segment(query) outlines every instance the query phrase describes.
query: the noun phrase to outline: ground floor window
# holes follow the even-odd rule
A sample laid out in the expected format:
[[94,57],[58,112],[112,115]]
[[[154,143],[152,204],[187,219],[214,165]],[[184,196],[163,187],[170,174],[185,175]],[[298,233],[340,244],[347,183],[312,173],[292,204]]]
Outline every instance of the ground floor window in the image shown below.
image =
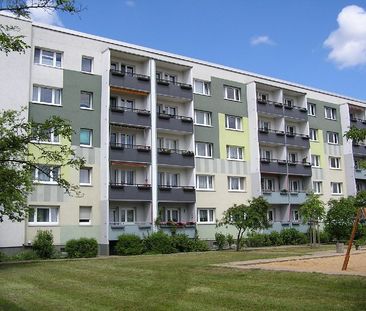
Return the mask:
[[214,223],[215,221],[215,209],[198,209],[197,212],[197,218],[199,223]]
[[179,222],[179,210],[174,208],[169,208],[167,209],[166,210],[166,220],[168,221]]
[[135,209],[133,208],[128,208],[116,207],[111,209],[110,222],[115,223],[134,223],[135,221]]
[[49,224],[54,225],[58,223],[59,219],[59,207],[31,207],[30,209],[29,216],[28,220],[30,224]]

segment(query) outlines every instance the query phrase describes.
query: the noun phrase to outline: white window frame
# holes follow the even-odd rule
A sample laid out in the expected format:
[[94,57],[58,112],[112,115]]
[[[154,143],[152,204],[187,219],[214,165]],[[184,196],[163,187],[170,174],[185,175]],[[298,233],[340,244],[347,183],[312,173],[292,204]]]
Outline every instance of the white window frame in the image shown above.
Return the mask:
[[[210,127],[212,127],[212,113],[207,111],[197,110],[194,111],[195,121],[195,125]],[[203,114],[203,122],[205,123],[199,123],[197,122],[198,118],[197,119],[197,114],[199,114],[199,113]]]
[[41,164],[37,165],[40,166],[46,167],[50,170],[49,175],[50,180],[46,181],[39,180],[39,176],[41,172],[43,174],[41,170],[37,167],[34,169],[33,182],[33,183],[40,184],[57,184],[57,181],[54,180],[54,171],[56,168],[57,172],[57,176],[61,175],[60,174],[60,167],[47,165]]
[[[262,191],[269,191],[274,192],[275,190],[275,179],[273,178],[266,177],[262,177],[261,180],[261,185]],[[272,187],[268,186],[271,184],[272,184]]]
[[35,143],[45,144],[60,145],[60,135],[55,135],[53,128],[50,128],[48,132],[49,136],[49,140],[38,140],[32,139],[32,142]]
[[[92,57],[86,56],[82,56],[81,61],[81,72],[86,73],[93,73],[93,68],[94,58]],[[83,70],[83,61],[84,59],[89,60],[90,60],[90,71],[87,71]]]
[[112,174],[111,179],[112,183],[127,185],[134,185],[136,182],[136,172],[133,170],[128,170],[124,169],[120,168],[122,169],[116,169],[112,170]]
[[[226,147],[227,155],[227,159],[229,160],[240,161],[244,161],[244,147],[239,146],[227,145]],[[236,156],[235,158],[231,157],[232,153],[234,154],[235,152]],[[230,151],[233,150],[233,152]]]
[[284,100],[284,105],[288,107],[294,107],[294,102],[295,102],[293,98],[285,97]]
[[[240,176],[228,176],[228,190],[231,192],[245,192],[245,178]],[[234,189],[233,186],[233,179],[238,180],[238,189]]]
[[[80,167],[79,178],[79,185],[82,186],[91,186],[92,184],[92,168],[88,167],[82,167],[81,169]],[[80,181],[81,177],[81,171],[83,171],[81,170],[89,172],[88,173],[88,181],[86,182],[82,182]]]
[[311,157],[311,161],[312,167],[320,167],[320,155],[313,155],[312,153]]
[[[34,50],[34,64],[56,68],[62,68],[63,58],[63,53],[59,51],[50,50],[37,47]],[[41,62],[43,61],[44,54],[45,52],[52,53],[52,65]],[[36,62],[36,50],[39,50],[39,62]],[[61,55],[60,56],[60,63],[58,66],[57,61],[57,54]],[[46,56],[44,56],[48,58],[50,57]]]
[[180,187],[181,183],[181,178],[180,173],[161,172],[158,172],[158,176],[159,182],[158,181],[159,186],[176,187]]
[[269,101],[269,93],[264,92],[260,91],[258,91],[257,94],[257,100],[266,101],[266,102]]
[[342,158],[338,157],[329,156],[329,168],[332,169],[341,169],[341,159]]
[[315,118],[316,114],[316,104],[308,102],[307,104],[308,116],[314,116]]
[[[213,145],[212,143],[202,142],[196,142],[195,145],[195,153],[196,157],[201,158],[212,158],[213,156]],[[204,147],[205,153],[204,155],[200,155],[198,151],[199,151],[198,145],[203,145]]]
[[[86,225],[91,225],[92,221],[91,222],[92,214],[92,206],[79,206],[79,225],[85,226]],[[82,209],[88,209],[89,211],[89,216],[90,217],[86,218],[81,217],[82,212],[81,214]]]
[[[62,89],[34,84],[32,90],[33,94],[32,95],[32,102],[40,104],[58,106],[62,106]],[[51,102],[47,102],[41,101],[41,90],[43,89],[47,89],[52,91],[52,98]]]
[[[43,206],[31,206],[31,209],[33,209],[33,219],[32,221],[30,217],[28,217],[28,225],[33,226],[55,226],[59,224],[59,207]],[[48,209],[48,215],[49,221],[45,222],[42,221],[38,222],[37,219],[38,209]],[[56,221],[52,221],[52,210],[56,210]]]
[[[114,207],[112,210],[113,213],[113,210],[118,211],[118,222],[114,221],[111,223],[124,224],[134,224],[136,221],[136,213],[135,208],[125,207]],[[128,211],[132,211],[133,213],[133,221],[128,221]],[[124,215],[125,221],[122,221],[122,212]]]
[[292,212],[292,222],[300,222],[300,214],[298,209],[293,209]]
[[[201,175],[197,174],[196,177],[196,188],[197,190],[210,191],[214,191],[214,176],[212,175]],[[205,182],[207,186],[206,188],[200,188],[200,184],[199,182],[200,178],[205,179]],[[211,188],[210,186],[211,183]]]
[[90,143],[88,144],[82,144],[80,140],[80,146],[83,147],[92,147],[93,145],[93,131],[92,129],[82,128],[80,129],[80,133],[79,137],[81,135],[81,131],[84,130],[88,131],[90,133],[89,140]]
[[[236,101],[240,101],[241,95],[241,90],[240,88],[226,85],[224,85],[224,98],[227,100]],[[234,98],[229,98],[228,95],[228,90],[230,89],[234,90],[233,91]]]
[[[211,91],[211,83],[208,81],[201,80],[197,79],[194,79],[194,93],[207,96],[210,96],[211,94],[210,89]],[[199,90],[197,90],[196,83],[201,83],[202,85],[202,92],[199,92]]]
[[[81,91],[80,94],[80,109],[85,110],[93,110],[93,92],[83,91]],[[89,107],[82,107],[82,105],[81,98],[83,94],[87,94],[89,97]]]
[[309,129],[309,139],[312,141],[318,141],[318,129],[310,128]]
[[323,193],[322,188],[323,190],[322,181],[313,181],[313,189],[312,187],[314,194],[321,194]]
[[[204,224],[212,224],[216,223],[215,216],[215,212],[217,211],[213,208],[198,208],[197,211],[197,223]],[[201,220],[201,217],[200,212],[206,212],[207,221]]]
[[[225,127],[227,130],[242,131],[242,117],[230,115],[225,115]],[[230,127],[230,122],[228,121],[232,118],[234,118],[235,122],[235,128]]]
[[267,216],[268,222],[273,223],[274,221],[274,209],[269,209],[267,212]]
[[325,119],[332,120],[337,120],[337,112],[336,108],[333,108],[325,106],[324,109]]
[[[177,208],[166,208],[165,211],[165,217],[166,221],[180,222],[181,217],[180,213],[181,214],[179,209]],[[177,214],[177,220],[173,220],[172,217],[171,218],[173,212],[176,212]]]
[[[337,132],[333,132],[329,131],[327,133],[327,143],[329,144],[338,145],[339,143],[339,134]],[[331,140],[330,138],[332,137],[333,142],[329,140]]]
[[266,120],[260,119],[258,121],[259,130],[263,130],[267,131],[271,130],[271,122]]
[[289,191],[292,192],[296,193],[301,191],[302,189],[302,187],[300,179],[290,179],[289,182]]
[[[331,194],[334,195],[342,195],[343,193],[343,183],[341,182],[331,182],[330,184],[331,190]],[[337,191],[339,190],[340,192],[334,192],[334,186],[338,187],[337,188]]]

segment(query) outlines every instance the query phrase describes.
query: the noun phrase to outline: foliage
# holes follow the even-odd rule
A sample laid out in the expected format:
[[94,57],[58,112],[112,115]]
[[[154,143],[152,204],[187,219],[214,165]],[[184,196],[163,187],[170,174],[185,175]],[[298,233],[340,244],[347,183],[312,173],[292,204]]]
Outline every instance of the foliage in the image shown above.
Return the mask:
[[226,238],[227,241],[230,249],[231,245],[233,245],[235,241],[233,235],[231,234],[227,234],[226,237]]
[[143,246],[141,238],[139,236],[132,234],[123,234],[118,237],[118,240],[115,248],[117,253],[117,255],[124,255],[122,256],[131,255],[137,255],[142,254],[143,250]]
[[35,260],[40,259],[40,255],[39,257],[36,252],[32,250],[28,250],[17,253],[17,254],[10,257],[9,256],[9,260],[20,261]]
[[256,247],[271,246],[271,242],[269,239],[269,235],[267,234],[262,234],[253,232],[253,233],[248,234],[247,238],[243,240],[246,242],[244,242],[247,247]]
[[172,253],[176,252],[175,248],[173,247],[172,238],[168,235],[161,231],[159,231],[151,234],[146,237],[145,238],[143,242],[145,252],[155,254],[165,254]]
[[222,250],[224,247],[226,242],[226,238],[224,234],[222,233],[216,232],[215,235],[215,241],[218,248],[218,250]]
[[293,245],[306,244],[307,242],[307,238],[306,234],[300,232],[294,228],[286,228],[288,229],[283,229],[280,234],[284,245]]
[[326,231],[321,231],[320,234],[320,242],[323,243],[329,243],[331,242],[331,238],[328,232]]
[[357,208],[355,205],[355,197],[349,197],[347,198],[342,198],[338,200],[331,199],[328,203],[329,209],[326,215],[325,220],[325,231],[329,234],[331,238],[338,240],[336,241],[344,240],[348,239],[352,230],[352,228]]
[[192,242],[192,251],[199,252],[204,252],[209,250],[209,247],[207,242],[203,240],[195,239]]
[[248,234],[247,238],[245,238],[243,243],[248,247],[261,247],[270,246],[291,245],[306,244],[307,239],[305,234],[300,232],[294,228],[283,229],[280,233],[273,231],[269,234],[252,233]]
[[[51,171],[40,165],[52,165],[60,168],[65,167],[72,167],[78,169],[85,163],[84,159],[77,157],[71,145],[63,145],[52,148],[48,145],[38,143],[42,141],[47,141],[51,128],[55,136],[57,135],[70,142],[73,131],[70,123],[56,116],[52,116],[41,124],[31,121],[26,121],[22,115],[23,111],[6,110],[8,111],[0,111],[0,187],[2,191],[0,193],[0,204],[3,208],[0,211],[0,221],[7,215],[11,221],[20,221],[24,219],[29,211],[27,203],[27,198],[32,191],[34,186],[32,174],[36,168],[43,173],[50,177]],[[58,176],[53,178],[69,195],[81,195],[78,186],[70,184],[60,173]]]
[[[0,11],[7,11],[12,13],[16,16],[28,19],[31,17],[31,10],[37,9],[46,11],[51,13],[53,11],[60,11],[72,14],[81,12],[84,9],[74,0],[35,0],[31,1],[21,0],[6,0],[4,1],[0,1]],[[15,52],[24,53],[29,46],[24,42],[24,36],[17,34],[20,30],[19,27],[8,25],[0,25],[0,52],[5,52],[6,55],[11,52]]]
[[67,256],[70,258],[87,258],[96,257],[98,253],[98,243],[96,239],[92,238],[82,238],[78,239],[74,239],[67,241],[65,248],[66,253],[67,251]]
[[52,258],[52,256],[54,252],[53,240],[53,236],[52,232],[47,230],[44,231],[38,230],[35,239],[33,240],[32,247],[35,252],[39,257],[43,259],[47,259]]
[[265,229],[269,227],[269,223],[267,217],[267,212],[270,206],[268,202],[261,196],[248,201],[248,205],[243,204],[239,205],[234,204],[234,205],[225,211],[222,220],[218,224],[218,226],[229,225],[235,226],[238,231],[236,242],[236,250],[239,251],[240,247],[240,242],[245,231],[250,230],[255,231],[253,230]]
[[280,233],[276,231],[272,231],[269,235],[268,238],[270,242],[270,245],[275,246],[284,245],[282,237]]
[[189,239],[188,235],[184,234],[175,234],[175,235],[171,237],[173,247],[179,252],[190,252],[194,250],[194,241],[190,239]]

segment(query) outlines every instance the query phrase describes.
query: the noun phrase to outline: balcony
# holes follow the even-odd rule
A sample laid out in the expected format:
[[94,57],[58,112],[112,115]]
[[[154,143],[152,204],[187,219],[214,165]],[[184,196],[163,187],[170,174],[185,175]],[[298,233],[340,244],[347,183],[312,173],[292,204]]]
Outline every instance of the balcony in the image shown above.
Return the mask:
[[264,128],[259,128],[258,131],[258,136],[259,142],[267,143],[272,144],[279,144],[284,145],[285,143],[285,133],[284,131],[272,130]]
[[185,222],[187,223],[180,222],[172,224],[169,224],[169,222],[161,222],[159,226],[159,229],[165,233],[169,235],[171,235],[173,230],[177,234],[184,234],[188,235],[189,238],[194,238],[195,234],[196,227],[195,223]]
[[193,133],[193,122],[192,118],[183,116],[173,115],[162,113],[158,113],[157,116],[157,128],[175,131],[180,131],[184,132]]
[[159,185],[158,188],[158,199],[159,201],[170,202],[180,202],[193,203],[196,201],[196,197],[195,188],[192,186],[175,186],[163,185]]
[[284,105],[284,113],[285,117],[293,119],[297,119],[303,121],[307,121],[308,119],[307,109],[302,107]]
[[283,105],[284,104],[271,101],[266,101],[258,99],[257,102],[257,109],[258,113],[269,114],[267,115],[283,116]]
[[311,163],[307,162],[300,162],[288,161],[288,174],[291,175],[311,176],[312,176],[312,172]]
[[152,230],[152,224],[150,223],[110,223],[109,226],[109,240],[117,240],[119,235],[124,234],[133,234],[142,237],[147,236]]
[[366,156],[366,145],[361,144],[354,142],[353,143],[353,154],[357,156]]
[[300,147],[306,149],[310,148],[309,137],[309,135],[300,134],[296,133],[287,132],[286,135],[286,144],[291,146]]
[[362,119],[359,119],[354,117],[350,117],[350,124],[351,128],[353,125],[354,127],[363,129],[366,128],[366,120]]
[[141,92],[141,94],[146,93],[150,93],[151,88],[150,81],[150,77],[145,75],[128,73],[112,69],[110,71],[110,86]]
[[269,159],[265,158],[261,158],[260,161],[260,169],[261,173],[281,174],[287,174],[287,164],[286,160]]
[[109,200],[126,201],[151,201],[152,196],[151,185],[149,184],[137,184],[129,185],[131,184],[114,183],[110,183],[109,196]]
[[279,191],[263,190],[262,193],[264,197],[268,202],[270,204],[301,204],[305,202],[307,198],[307,193],[303,191],[293,191],[293,192],[285,190]]
[[359,179],[366,180],[366,171],[364,168],[363,170],[361,169],[356,168],[355,171],[355,179]]
[[161,79],[157,79],[156,84],[157,82],[156,92],[158,96],[165,96],[172,97],[180,99],[182,99],[185,101],[190,101],[193,99],[193,95],[192,86],[189,84],[181,83],[177,82],[173,82],[169,80]]
[[110,116],[110,124],[122,124],[131,126],[136,127],[144,128],[151,127],[151,120],[150,111],[146,110],[132,109],[127,109],[123,107],[112,106]]
[[138,162],[147,163],[151,163],[151,153],[150,146],[140,145],[132,145],[116,143],[110,143],[110,152],[109,156],[110,160],[115,161]]
[[157,161],[159,165],[183,166],[186,167],[194,167],[194,154],[192,151],[163,148],[158,148],[158,154]]

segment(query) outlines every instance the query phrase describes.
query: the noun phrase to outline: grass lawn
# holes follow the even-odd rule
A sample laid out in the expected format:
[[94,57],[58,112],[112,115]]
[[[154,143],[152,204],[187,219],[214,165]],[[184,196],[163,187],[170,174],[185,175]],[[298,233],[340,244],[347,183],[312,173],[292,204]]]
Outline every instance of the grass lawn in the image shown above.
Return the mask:
[[246,271],[210,266],[215,263],[305,254],[311,252],[309,248],[293,248],[237,252],[231,251],[199,253],[103,258],[86,260],[0,265],[0,310],[328,310],[366,310],[366,278],[333,276],[310,273],[273,272],[256,270]]

